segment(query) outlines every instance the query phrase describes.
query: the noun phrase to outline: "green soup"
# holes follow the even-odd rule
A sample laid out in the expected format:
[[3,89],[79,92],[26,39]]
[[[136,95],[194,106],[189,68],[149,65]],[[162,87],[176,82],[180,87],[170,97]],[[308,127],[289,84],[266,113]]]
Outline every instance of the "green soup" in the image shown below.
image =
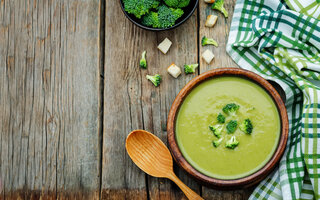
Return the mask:
[[[188,94],[180,108],[177,116],[176,125],[176,140],[181,151],[186,160],[196,169],[200,172],[208,176],[221,179],[234,179],[244,177],[257,171],[265,165],[271,158],[277,146],[280,133],[280,120],[278,111],[272,99],[264,89],[252,82],[243,78],[233,77],[219,77],[201,83]],[[217,139],[208,128],[209,125],[217,124],[217,114],[222,113],[222,108],[229,103],[236,103],[240,106],[236,116],[226,116],[226,122],[236,119],[240,124],[244,119],[249,118],[253,125],[253,131],[251,135],[243,133],[238,127],[234,134],[227,134],[225,129],[226,123],[223,124],[224,126],[222,137],[223,141],[220,146],[216,148],[212,145],[212,141]],[[230,137],[235,135],[240,144],[233,150],[225,147],[225,143]]]

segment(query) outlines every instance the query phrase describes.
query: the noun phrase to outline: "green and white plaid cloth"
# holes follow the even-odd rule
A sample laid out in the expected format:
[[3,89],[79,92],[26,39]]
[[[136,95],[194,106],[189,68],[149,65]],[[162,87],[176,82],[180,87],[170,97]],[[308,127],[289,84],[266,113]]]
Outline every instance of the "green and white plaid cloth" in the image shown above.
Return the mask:
[[289,138],[284,155],[275,171],[256,187],[250,199],[320,199],[320,75],[320,1],[302,0],[289,0],[285,1],[275,0],[238,0],[235,8],[228,41],[227,51],[240,67],[257,73],[266,79],[275,81],[282,87],[286,95],[286,104],[289,120]]

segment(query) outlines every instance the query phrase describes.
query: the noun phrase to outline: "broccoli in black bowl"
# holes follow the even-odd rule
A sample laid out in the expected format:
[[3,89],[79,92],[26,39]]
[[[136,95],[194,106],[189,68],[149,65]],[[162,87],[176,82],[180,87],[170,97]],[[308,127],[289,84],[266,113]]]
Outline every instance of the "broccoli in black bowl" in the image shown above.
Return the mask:
[[121,0],[121,3],[123,10],[128,18],[134,23],[139,26],[146,29],[153,30],[164,30],[172,28],[177,26],[183,23],[186,19],[190,17],[194,11],[197,5],[198,1],[182,0]]

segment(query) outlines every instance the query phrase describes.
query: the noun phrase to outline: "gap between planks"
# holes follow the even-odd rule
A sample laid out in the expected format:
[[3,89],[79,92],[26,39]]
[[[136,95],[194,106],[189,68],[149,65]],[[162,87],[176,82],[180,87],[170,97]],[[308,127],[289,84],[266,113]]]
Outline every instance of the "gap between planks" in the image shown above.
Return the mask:
[[99,92],[100,90],[99,97],[99,104],[100,102],[99,109],[99,136],[98,136],[100,144],[100,148],[99,173],[99,199],[103,198],[102,197],[101,195],[102,189],[102,172],[103,150],[103,128],[104,122],[103,124],[104,118],[104,74],[105,52],[105,22],[106,12],[105,14],[106,1],[104,0],[100,0],[99,3],[99,80],[100,78],[99,85]]

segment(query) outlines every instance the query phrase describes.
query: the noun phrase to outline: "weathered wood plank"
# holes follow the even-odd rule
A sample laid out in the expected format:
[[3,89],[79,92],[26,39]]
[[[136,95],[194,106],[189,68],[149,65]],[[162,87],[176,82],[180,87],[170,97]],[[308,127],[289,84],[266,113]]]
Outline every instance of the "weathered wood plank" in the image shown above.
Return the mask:
[[[225,7],[228,11],[229,15],[228,18],[224,18],[223,14],[215,10],[211,10],[211,4],[208,4],[203,1],[199,1],[199,8],[200,28],[199,33],[200,33],[199,37],[200,43],[199,47],[200,51],[200,57],[205,50],[210,49],[214,53],[215,57],[212,62],[208,65],[201,57],[200,61],[201,65],[200,70],[200,74],[211,69],[217,68],[228,67],[238,67],[237,65],[226,52],[226,46],[230,27],[233,14],[233,10],[235,5],[236,0],[225,1]],[[219,47],[215,47],[211,45],[202,47],[201,44],[201,40],[203,36],[206,36],[215,39],[218,43]],[[205,27],[206,18],[209,14],[213,14],[218,16],[217,24],[212,28]]]
[[[197,33],[197,13],[196,11],[186,23],[171,31],[163,32],[157,34],[157,38],[154,39],[156,44],[161,43],[165,37],[169,38],[173,43],[168,53],[165,55],[155,48],[158,45],[149,45],[150,52],[154,52],[150,58],[148,59],[155,63],[146,71],[142,71],[142,78],[147,74],[161,73],[163,81],[159,88],[155,88],[154,86],[144,79],[144,86],[146,89],[143,94],[143,98],[145,101],[143,108],[144,112],[144,118],[145,129],[152,132],[162,139],[167,144],[167,137],[166,126],[168,114],[172,104],[176,96],[183,86],[198,74],[191,75],[187,75],[183,72],[177,79],[174,78],[166,72],[167,67],[173,62],[183,70],[183,65],[186,64],[198,63]],[[148,182],[150,195],[150,199],[187,199],[175,184],[168,180],[160,180],[149,176]],[[175,166],[175,171],[181,180],[198,193],[200,193],[200,185],[190,178],[177,166]],[[147,105],[149,101],[152,105]]]
[[[217,11],[211,9],[210,4],[207,4],[203,1],[199,1],[199,16],[200,20],[199,41],[200,56],[206,49],[210,49],[214,53],[215,57],[213,61],[209,65],[201,58],[200,73],[202,73],[212,69],[226,67],[239,67],[231,58],[226,51],[226,46],[235,4],[236,0],[231,0],[229,1],[225,1],[225,7],[228,11],[229,15],[228,18],[224,18],[223,14]],[[210,199],[220,200],[228,199],[232,200],[237,199],[248,199],[248,198],[252,191],[252,189],[248,189],[231,191],[223,191],[211,189],[204,186],[202,188],[202,193],[204,198],[209,200]],[[208,46],[201,47],[201,40],[203,36],[206,36],[215,39],[218,43],[220,47]],[[206,16],[210,14],[218,15],[218,20],[215,26],[212,28],[205,27]]]
[[[166,143],[166,126],[167,114],[176,95],[183,86],[193,77],[193,75],[185,76],[183,73],[177,80],[166,73],[166,69],[173,61],[182,68],[183,64],[198,62],[197,51],[197,16],[196,14],[184,25],[173,31],[157,33],[143,30],[135,26],[129,21],[125,17],[120,8],[118,1],[106,1],[106,35],[104,109],[103,167],[102,170],[102,199],[148,199],[163,199],[167,198],[174,199],[180,199],[185,197],[175,185],[167,180],[148,177],[132,163],[125,150],[125,140],[128,133],[134,129],[145,129],[157,135]],[[173,42],[173,44],[167,55],[163,55],[156,47],[166,36]],[[146,74],[154,74],[156,73],[162,74],[163,80],[160,87],[156,88],[145,78]],[[196,183],[184,175],[180,170],[176,170],[184,182],[199,192],[201,187]],[[147,50],[148,69],[144,70],[140,69],[139,64],[140,56],[143,50]],[[118,23],[113,23],[116,18]]]
[[99,59],[98,55],[99,25],[99,0],[93,1],[68,0],[60,1],[36,1],[32,0],[24,1],[4,1],[0,1],[0,133],[0,177],[2,181],[3,189],[0,193],[3,198],[15,199],[19,197],[29,199],[45,198],[94,197],[99,195],[99,161],[100,155],[99,132]]
[[145,174],[134,165],[126,153],[125,148],[125,140],[127,135],[131,130],[136,129],[143,128],[142,114],[141,83],[140,70],[137,64],[135,57],[139,55],[142,47],[141,46],[147,38],[140,29],[133,26],[124,16],[120,8],[119,1],[106,1],[106,6],[105,11],[106,15],[105,22],[105,69],[104,78],[105,82],[104,87],[104,123],[103,146],[102,181],[102,199],[147,199],[147,195],[145,178]]

